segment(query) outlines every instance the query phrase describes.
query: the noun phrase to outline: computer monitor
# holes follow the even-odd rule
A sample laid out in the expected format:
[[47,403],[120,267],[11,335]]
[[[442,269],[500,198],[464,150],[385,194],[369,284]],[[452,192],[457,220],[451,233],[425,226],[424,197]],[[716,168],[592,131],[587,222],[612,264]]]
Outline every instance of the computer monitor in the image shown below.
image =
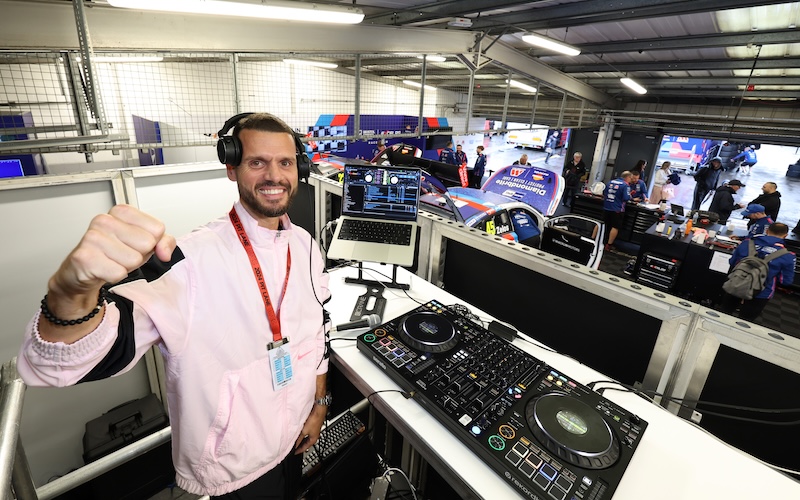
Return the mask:
[[7,178],[24,176],[24,172],[23,167],[21,160],[17,159],[0,159],[0,178]]

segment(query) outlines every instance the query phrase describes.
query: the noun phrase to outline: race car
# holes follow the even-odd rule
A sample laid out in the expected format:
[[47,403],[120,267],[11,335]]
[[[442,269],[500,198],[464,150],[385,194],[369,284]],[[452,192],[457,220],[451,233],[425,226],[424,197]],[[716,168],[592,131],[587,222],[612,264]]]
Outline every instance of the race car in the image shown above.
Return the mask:
[[[552,172],[533,168],[527,169],[515,166],[499,170],[481,189],[457,187],[446,188],[435,176],[423,171],[422,189],[425,193],[420,200],[420,208],[457,221],[469,226],[564,258],[598,269],[603,251],[604,223],[581,215],[570,214],[552,217],[563,192],[563,178]],[[526,186],[531,190],[526,194]]]

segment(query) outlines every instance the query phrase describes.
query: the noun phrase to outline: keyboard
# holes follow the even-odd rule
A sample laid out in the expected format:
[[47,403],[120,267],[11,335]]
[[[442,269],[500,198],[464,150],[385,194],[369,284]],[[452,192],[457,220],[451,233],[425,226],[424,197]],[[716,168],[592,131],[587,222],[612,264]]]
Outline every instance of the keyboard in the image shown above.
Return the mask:
[[341,222],[342,226],[339,236],[340,239],[358,241],[389,244],[406,246],[410,245],[413,227],[412,225],[387,223],[377,221],[354,219],[345,219]]
[[304,477],[313,474],[318,469],[320,465],[337,452],[350,441],[365,431],[365,426],[352,412],[346,411],[328,424],[322,431],[318,442],[303,454],[303,460],[302,473]]

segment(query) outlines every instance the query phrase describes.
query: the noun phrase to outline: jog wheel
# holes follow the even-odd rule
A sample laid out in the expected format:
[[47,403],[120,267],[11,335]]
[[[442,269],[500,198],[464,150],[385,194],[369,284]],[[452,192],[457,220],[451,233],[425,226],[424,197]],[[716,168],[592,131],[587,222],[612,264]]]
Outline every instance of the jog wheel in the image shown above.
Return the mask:
[[619,444],[610,427],[596,409],[569,395],[558,392],[552,392],[532,399],[526,404],[526,417],[536,439],[551,452],[560,458],[585,469],[606,469],[618,461],[620,452]]
[[454,326],[449,320],[442,316],[432,312],[423,311],[406,316],[402,321],[400,327],[400,338],[414,348],[424,352],[436,353],[451,350],[458,342],[458,336]]

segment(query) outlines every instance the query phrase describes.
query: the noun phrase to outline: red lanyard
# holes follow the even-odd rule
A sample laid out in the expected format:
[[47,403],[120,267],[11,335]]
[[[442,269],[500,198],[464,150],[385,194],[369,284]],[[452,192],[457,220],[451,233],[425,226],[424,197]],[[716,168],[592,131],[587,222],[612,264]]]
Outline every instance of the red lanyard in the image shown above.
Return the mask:
[[[274,311],[260,265],[247,235],[244,227],[239,218],[234,206],[228,215],[247,254],[264,303],[267,316],[272,332],[274,342],[282,340],[280,319]],[[290,249],[287,247],[287,262],[286,273],[280,298],[284,297],[287,289],[291,265],[291,256]]]

